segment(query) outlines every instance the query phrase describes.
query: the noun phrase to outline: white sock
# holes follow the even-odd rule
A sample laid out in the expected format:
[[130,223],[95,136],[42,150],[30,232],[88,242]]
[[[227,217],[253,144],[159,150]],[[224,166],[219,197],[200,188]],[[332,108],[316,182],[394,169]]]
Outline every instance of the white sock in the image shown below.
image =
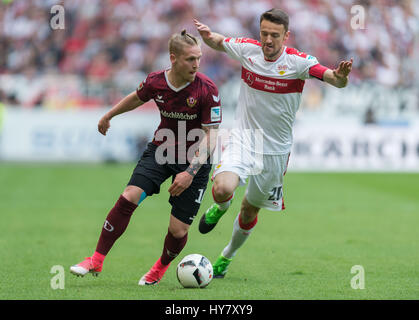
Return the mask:
[[240,226],[239,221],[239,217],[240,213],[239,213],[236,218],[234,222],[233,227],[232,237],[229,243],[224,249],[222,253],[222,255],[226,258],[230,259],[234,257],[237,251],[244,243],[247,240],[251,233],[254,228],[257,221],[257,218],[255,218],[254,225],[249,229],[242,229]]
[[218,204],[219,208],[221,211],[225,211],[230,207],[231,203],[231,198],[230,200],[220,203],[215,202]]
[[218,206],[221,211],[225,211],[230,207],[232,200],[234,196],[234,192],[233,194],[230,198],[229,200],[222,202],[217,202],[215,199],[214,194],[213,192],[213,197],[214,201]]

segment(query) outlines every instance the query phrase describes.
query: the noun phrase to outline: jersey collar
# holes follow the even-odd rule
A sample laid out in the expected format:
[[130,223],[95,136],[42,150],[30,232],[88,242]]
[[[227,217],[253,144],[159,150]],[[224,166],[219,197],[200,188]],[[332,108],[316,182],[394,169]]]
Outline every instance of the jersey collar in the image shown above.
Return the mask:
[[167,75],[167,71],[170,69],[168,69],[164,71],[164,74],[166,82],[169,88],[176,92],[178,92],[187,87],[190,83],[191,82],[188,82],[182,86],[177,88],[172,85],[169,80]]

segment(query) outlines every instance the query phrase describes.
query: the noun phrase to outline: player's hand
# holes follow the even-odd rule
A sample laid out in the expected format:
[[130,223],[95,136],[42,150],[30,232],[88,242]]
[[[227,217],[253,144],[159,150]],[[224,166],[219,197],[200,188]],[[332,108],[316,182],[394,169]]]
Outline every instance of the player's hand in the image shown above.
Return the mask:
[[106,136],[106,133],[110,127],[110,120],[105,114],[100,120],[98,124],[98,130],[101,134]]
[[184,172],[178,173],[175,178],[175,179],[172,184],[169,188],[168,190],[171,196],[178,196],[185,190],[190,186],[193,180],[193,176],[187,172],[185,170]]
[[203,24],[196,19],[193,19],[193,20],[198,31],[203,39],[209,39],[211,35],[211,31],[209,27],[208,26]]
[[333,71],[334,75],[338,78],[345,78],[348,76],[352,69],[353,60],[352,57],[350,61],[341,61],[338,67],[338,68]]

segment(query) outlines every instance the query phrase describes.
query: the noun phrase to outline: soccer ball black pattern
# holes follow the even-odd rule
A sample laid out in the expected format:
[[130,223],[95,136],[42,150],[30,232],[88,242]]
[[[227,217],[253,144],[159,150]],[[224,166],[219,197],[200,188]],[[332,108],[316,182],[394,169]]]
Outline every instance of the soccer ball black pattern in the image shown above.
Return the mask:
[[213,277],[213,268],[211,263],[205,256],[198,254],[191,254],[184,257],[179,263],[176,271],[178,280],[183,287],[188,288],[203,288],[207,286],[211,281]]

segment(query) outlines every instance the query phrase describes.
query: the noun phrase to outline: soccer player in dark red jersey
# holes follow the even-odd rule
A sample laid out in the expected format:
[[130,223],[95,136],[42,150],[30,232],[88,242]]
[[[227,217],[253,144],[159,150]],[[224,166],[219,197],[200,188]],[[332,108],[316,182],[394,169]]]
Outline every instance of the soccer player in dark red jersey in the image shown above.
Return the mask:
[[110,120],[115,116],[134,109],[152,99],[157,103],[161,116],[161,122],[154,135],[153,141],[149,143],[137,165],[124,191],[108,214],[102,229],[94,254],[69,269],[74,275],[83,276],[88,273],[95,275],[101,272],[104,259],[115,242],[123,233],[127,227],[133,212],[144,198],[160,192],[160,186],[167,178],[172,177],[172,183],[168,190],[170,194],[169,202],[172,207],[169,225],[161,256],[148,272],[140,280],[138,285],[155,285],[160,281],[173,259],[181,252],[187,241],[188,230],[198,210],[207,185],[211,166],[208,160],[215,148],[218,127],[222,120],[220,101],[217,87],[208,77],[198,71],[202,53],[197,38],[183,30],[180,34],[174,34],[169,41],[171,69],[150,73],[137,89],[122,100],[105,114],[98,123],[98,131],[105,136],[110,126]]

